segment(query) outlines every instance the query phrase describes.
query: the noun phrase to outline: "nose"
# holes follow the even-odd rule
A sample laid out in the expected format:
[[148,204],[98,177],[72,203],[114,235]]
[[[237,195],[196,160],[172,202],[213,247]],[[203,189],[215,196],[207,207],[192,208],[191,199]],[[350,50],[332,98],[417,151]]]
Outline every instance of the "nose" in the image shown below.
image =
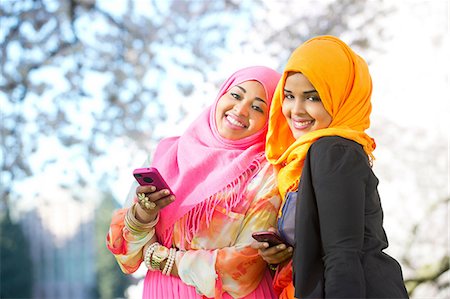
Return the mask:
[[247,116],[249,115],[249,106],[247,102],[243,100],[239,102],[234,106],[234,110],[238,115]]
[[292,112],[296,114],[300,114],[305,112],[305,110],[304,101],[301,99],[296,99],[293,106]]

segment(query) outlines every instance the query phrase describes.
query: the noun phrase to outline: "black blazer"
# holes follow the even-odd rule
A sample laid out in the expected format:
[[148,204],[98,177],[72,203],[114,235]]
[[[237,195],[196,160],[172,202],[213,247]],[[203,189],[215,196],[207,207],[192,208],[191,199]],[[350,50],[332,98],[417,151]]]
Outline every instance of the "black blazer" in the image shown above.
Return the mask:
[[377,188],[378,180],[372,171],[366,154],[358,143],[339,137],[322,137],[311,146],[306,158],[299,186],[296,210],[295,237],[295,245],[293,265],[295,293],[296,298],[408,298],[403,279],[401,268],[397,261],[382,251],[389,245],[383,226],[383,213]]

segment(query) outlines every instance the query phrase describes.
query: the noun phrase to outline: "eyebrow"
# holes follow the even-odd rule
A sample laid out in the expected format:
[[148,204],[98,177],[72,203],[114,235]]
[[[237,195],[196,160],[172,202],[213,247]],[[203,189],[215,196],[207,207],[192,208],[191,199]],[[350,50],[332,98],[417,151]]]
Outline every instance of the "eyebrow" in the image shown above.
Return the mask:
[[[246,93],[247,92],[246,89],[245,89],[242,87],[238,85],[235,86],[242,90],[242,92]],[[258,97],[255,97],[255,99],[264,103],[267,105],[267,103],[262,99]]]
[[317,94],[317,90],[314,89],[309,91],[304,91],[303,94],[313,93],[316,92]]
[[[315,90],[304,91],[303,94],[307,94],[316,92],[317,94],[317,90],[313,89]],[[285,89],[283,90],[288,93],[292,93],[292,91]]]

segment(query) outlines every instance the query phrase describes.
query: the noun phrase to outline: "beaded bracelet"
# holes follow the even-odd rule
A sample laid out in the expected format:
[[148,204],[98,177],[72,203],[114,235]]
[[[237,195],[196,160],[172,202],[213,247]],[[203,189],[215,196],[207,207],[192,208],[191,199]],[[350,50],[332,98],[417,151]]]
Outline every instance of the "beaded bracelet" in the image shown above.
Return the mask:
[[144,255],[144,262],[147,268],[151,270],[152,270],[151,265],[151,258],[152,254],[157,247],[161,245],[157,242],[154,242],[148,247]]
[[176,249],[174,248],[170,248],[169,255],[166,262],[164,269],[162,270],[162,274],[165,275],[170,276],[174,264],[176,253]]

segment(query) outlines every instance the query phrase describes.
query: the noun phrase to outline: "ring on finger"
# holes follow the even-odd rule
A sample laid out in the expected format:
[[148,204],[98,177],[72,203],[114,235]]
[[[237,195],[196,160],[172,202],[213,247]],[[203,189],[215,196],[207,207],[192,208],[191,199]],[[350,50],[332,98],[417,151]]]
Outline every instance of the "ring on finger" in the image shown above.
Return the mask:
[[138,193],[138,200],[139,204],[143,209],[148,210],[153,210],[157,206],[155,202],[150,201],[148,197],[143,193]]

